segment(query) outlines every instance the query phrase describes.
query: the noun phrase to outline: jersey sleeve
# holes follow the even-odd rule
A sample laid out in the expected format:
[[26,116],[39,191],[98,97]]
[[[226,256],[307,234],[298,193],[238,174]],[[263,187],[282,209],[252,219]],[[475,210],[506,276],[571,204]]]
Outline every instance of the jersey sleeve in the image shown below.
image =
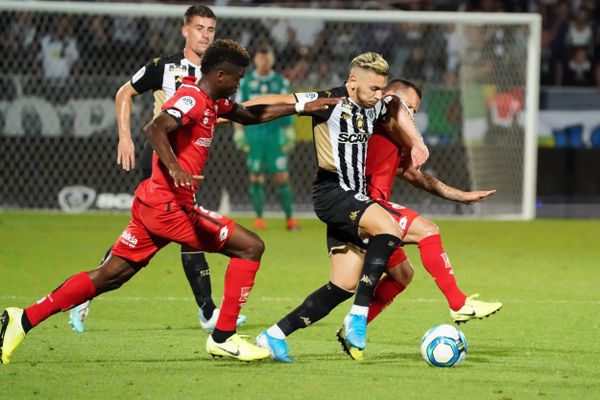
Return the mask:
[[170,115],[177,120],[180,126],[192,125],[197,121],[203,118],[206,107],[204,100],[200,95],[200,92],[194,88],[183,86],[176,91],[174,95],[163,104],[162,110]]
[[[312,92],[294,93],[295,98],[297,103],[306,103],[311,102],[319,98],[328,97],[332,97],[332,91],[320,91],[318,92]],[[332,107],[328,107],[330,108],[326,110],[322,110],[316,111],[306,115],[310,115],[317,118],[326,120],[330,116],[332,111]]]
[[160,57],[157,57],[145,65],[134,74],[131,79],[130,82],[133,88],[140,94],[141,94],[149,90],[158,90],[162,88],[163,75],[164,71],[164,63]]
[[219,116],[227,114],[233,111],[237,108],[237,103],[229,99],[219,99],[217,102],[217,115]]

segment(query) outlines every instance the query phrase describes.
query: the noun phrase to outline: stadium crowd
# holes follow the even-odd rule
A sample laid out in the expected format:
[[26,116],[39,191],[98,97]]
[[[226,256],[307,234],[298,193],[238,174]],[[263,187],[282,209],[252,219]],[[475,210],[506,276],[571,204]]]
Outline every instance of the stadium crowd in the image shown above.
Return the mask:
[[[459,61],[460,39],[454,26],[376,23],[359,32],[353,24],[342,22],[278,20],[265,23],[255,20],[246,20],[242,24],[221,18],[219,31],[239,41],[251,50],[264,43],[272,43],[280,63],[276,66],[291,82],[294,87],[329,86],[342,80],[347,54],[355,54],[367,48],[380,53],[402,69],[397,72],[418,82],[451,83],[455,80]],[[178,35],[151,18],[132,18],[117,16],[56,15],[50,23],[45,15],[30,13],[3,13],[0,17],[0,30],[5,40],[0,43],[0,50],[5,57],[3,71],[15,74],[33,74],[59,83],[74,75],[122,75],[131,73],[131,65],[137,65],[159,54],[169,53],[181,46]],[[310,1],[217,0],[204,2],[208,5],[263,6],[380,9],[394,9],[418,11],[538,12],[543,18],[541,77],[541,85],[600,87],[600,2],[596,0],[474,0],[452,1],[445,0],[363,1],[316,0]],[[498,26],[490,26],[473,33],[479,42],[479,47],[509,60],[520,55],[513,50],[523,37],[518,30],[506,30]],[[493,73],[499,66],[483,64],[483,75]],[[440,51],[432,52],[425,49],[433,42]],[[187,1],[169,1],[174,4],[189,4]]]

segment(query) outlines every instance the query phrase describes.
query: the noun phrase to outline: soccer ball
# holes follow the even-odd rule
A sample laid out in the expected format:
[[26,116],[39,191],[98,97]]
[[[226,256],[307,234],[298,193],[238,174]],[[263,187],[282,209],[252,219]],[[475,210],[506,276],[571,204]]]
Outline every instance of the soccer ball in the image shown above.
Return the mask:
[[421,352],[422,356],[427,363],[433,366],[440,367],[447,367],[458,366],[465,360],[467,351],[467,342],[463,333],[452,325],[444,324],[434,326],[425,333],[421,341]]

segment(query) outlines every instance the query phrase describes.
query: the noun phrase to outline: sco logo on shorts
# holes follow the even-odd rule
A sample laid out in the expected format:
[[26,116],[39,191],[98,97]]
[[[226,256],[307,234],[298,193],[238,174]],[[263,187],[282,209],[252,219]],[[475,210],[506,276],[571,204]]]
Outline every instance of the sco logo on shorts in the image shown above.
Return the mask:
[[354,195],[354,197],[356,200],[365,202],[369,200],[369,197],[363,194],[359,193],[358,193]]

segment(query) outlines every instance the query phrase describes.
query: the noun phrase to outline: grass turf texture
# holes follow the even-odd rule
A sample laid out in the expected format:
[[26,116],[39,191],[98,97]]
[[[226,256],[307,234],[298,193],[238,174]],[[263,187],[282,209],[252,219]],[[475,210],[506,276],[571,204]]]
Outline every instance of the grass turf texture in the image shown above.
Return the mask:
[[[600,294],[597,245],[600,234],[599,222],[545,220],[530,222],[438,221],[461,289],[470,294],[479,291],[482,300],[503,300],[504,308],[491,318],[460,325],[470,345],[465,364],[455,369],[430,368],[419,356],[420,336],[433,325],[450,322],[447,305],[421,264],[414,245],[408,251],[416,271],[413,283],[370,327],[364,362],[351,361],[342,351],[333,337],[350,305],[350,300],[312,327],[296,332],[288,341],[295,364],[282,366],[269,360],[249,364],[230,360],[212,360],[204,349],[206,334],[199,329],[196,308],[180,264],[178,246],[170,245],[123,288],[94,300],[84,334],[74,334],[67,324],[67,313],[56,315],[32,330],[9,364],[0,366],[0,399],[128,398],[157,399],[213,398],[218,399],[394,398],[413,399],[433,398],[510,399],[596,398],[600,390],[600,346]],[[67,277],[79,271],[92,269],[126,224],[127,215],[71,215],[36,213],[0,212],[0,306],[26,306],[58,286]],[[295,307],[305,296],[328,280],[328,263],[324,247],[324,225],[315,220],[303,220],[301,232],[286,232],[282,220],[268,220],[269,230],[259,233],[268,246],[250,300],[243,310],[249,321],[239,332],[253,337]],[[210,255],[215,300],[220,300],[226,258],[218,255]],[[250,227],[251,219],[238,219],[243,224]]]

